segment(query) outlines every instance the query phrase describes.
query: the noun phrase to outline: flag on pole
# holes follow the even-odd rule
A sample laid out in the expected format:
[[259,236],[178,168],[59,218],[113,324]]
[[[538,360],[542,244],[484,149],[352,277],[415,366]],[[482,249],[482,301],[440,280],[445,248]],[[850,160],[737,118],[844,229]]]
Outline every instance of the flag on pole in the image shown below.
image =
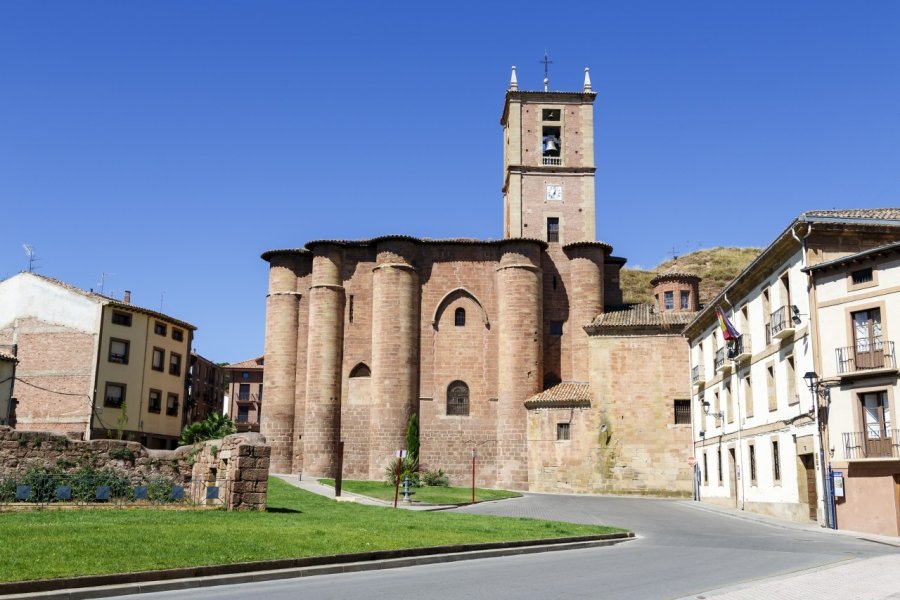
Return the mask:
[[716,311],[719,323],[723,333],[723,338],[727,341],[735,340],[741,336],[741,335],[727,317],[722,309],[717,306]]

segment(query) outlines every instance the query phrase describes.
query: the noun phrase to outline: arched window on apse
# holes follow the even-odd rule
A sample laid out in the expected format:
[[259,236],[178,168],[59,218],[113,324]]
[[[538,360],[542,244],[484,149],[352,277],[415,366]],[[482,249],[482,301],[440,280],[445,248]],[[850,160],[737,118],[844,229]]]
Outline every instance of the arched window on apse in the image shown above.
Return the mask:
[[460,307],[455,310],[455,326],[460,327],[465,326],[466,318],[465,308]]
[[561,381],[560,377],[553,373],[547,373],[544,378],[543,389],[546,390],[559,384]]
[[469,387],[463,382],[458,380],[453,382],[448,386],[447,397],[447,416],[469,416]]
[[351,370],[350,375],[351,378],[366,377],[371,377],[371,372],[368,366],[364,363],[360,363]]

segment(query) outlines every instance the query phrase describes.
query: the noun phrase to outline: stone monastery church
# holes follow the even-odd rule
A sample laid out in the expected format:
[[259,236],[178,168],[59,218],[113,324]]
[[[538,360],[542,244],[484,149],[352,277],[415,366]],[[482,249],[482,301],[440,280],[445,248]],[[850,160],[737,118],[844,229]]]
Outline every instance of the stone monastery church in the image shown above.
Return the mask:
[[674,272],[655,279],[658,305],[623,305],[618,275],[626,259],[612,255],[612,246],[596,239],[593,103],[596,97],[586,68],[581,91],[547,91],[519,91],[514,66],[500,121],[504,140],[504,237],[496,242],[467,239],[430,240],[394,234],[358,241],[316,240],[301,248],[266,251],[261,257],[270,264],[265,346],[266,405],[260,429],[272,446],[272,471],[317,476],[334,476],[341,463],[344,478],[381,479],[396,450],[403,448],[409,415],[419,414],[421,466],[444,469],[456,485],[470,481],[473,450],[477,453],[478,486],[550,491],[690,495],[692,490],[689,357],[681,331],[698,310],[698,278]]

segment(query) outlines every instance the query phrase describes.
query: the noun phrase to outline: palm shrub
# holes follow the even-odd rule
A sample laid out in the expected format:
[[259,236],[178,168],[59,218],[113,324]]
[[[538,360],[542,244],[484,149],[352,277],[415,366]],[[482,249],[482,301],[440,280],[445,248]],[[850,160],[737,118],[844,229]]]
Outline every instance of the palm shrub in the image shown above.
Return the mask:
[[419,486],[418,464],[413,462],[407,454],[407,457],[400,460],[392,459],[388,464],[385,470],[385,483],[393,487],[397,479],[398,462],[400,470],[400,478],[401,484],[404,477],[409,477],[414,486]]
[[214,411],[205,420],[186,425],[181,434],[179,445],[190,445],[195,443],[213,439],[219,439],[236,432],[236,427],[233,421],[227,416]]

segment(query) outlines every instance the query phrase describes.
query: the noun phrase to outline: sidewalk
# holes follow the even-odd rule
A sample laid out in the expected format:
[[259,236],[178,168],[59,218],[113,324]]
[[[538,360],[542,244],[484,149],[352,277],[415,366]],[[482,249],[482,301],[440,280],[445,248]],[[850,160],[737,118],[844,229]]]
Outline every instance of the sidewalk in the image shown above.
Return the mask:
[[695,600],[700,599],[721,600],[900,600],[900,553],[863,560],[843,562],[836,566],[826,566],[783,576],[684,597],[678,600]]
[[775,527],[834,535],[847,536],[900,548],[900,536],[890,536],[840,529],[832,529],[826,528],[814,522],[802,523],[784,520],[752,512],[689,500],[683,500],[682,504],[698,510],[703,510],[732,517],[766,524]]
[[[313,477],[299,478],[295,475],[270,474],[289,484],[309,492],[340,501],[351,502],[367,505],[387,507],[393,507],[393,502],[388,502],[342,490],[341,498],[335,498],[335,488],[317,483],[317,479]],[[413,502],[409,503],[402,502],[402,490],[397,505],[400,509],[419,511],[435,511],[455,508],[455,505],[442,505],[422,504]]]
[[[900,600],[900,551],[896,554],[861,560],[851,560],[794,573],[683,597],[678,600],[760,600]],[[685,500],[683,504],[692,508],[765,524],[779,528],[846,536],[900,548],[900,537],[825,528],[816,523],[801,523],[786,521],[746,511]]]

